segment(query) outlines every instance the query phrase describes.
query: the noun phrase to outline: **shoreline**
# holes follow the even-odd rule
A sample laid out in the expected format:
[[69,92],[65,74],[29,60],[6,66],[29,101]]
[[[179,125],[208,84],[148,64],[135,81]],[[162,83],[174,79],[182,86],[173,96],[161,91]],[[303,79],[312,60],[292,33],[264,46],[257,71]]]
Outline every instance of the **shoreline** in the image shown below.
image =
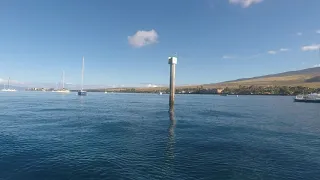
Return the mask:
[[[297,94],[262,94],[227,94],[227,96],[263,96],[290,96],[294,97],[295,96],[300,94]],[[121,91],[123,92],[118,91],[112,92],[111,91],[106,94],[155,94],[159,95],[159,93],[151,92],[127,92]],[[225,94],[221,94],[207,93],[176,93],[176,95],[203,95],[220,96],[226,96]],[[18,91],[21,92],[52,92],[50,91],[35,91],[26,90],[22,91]],[[106,93],[103,91],[98,91],[84,90],[91,93]],[[80,90],[70,90],[70,93],[75,93],[79,91]],[[169,95],[169,93],[164,93],[161,95]]]

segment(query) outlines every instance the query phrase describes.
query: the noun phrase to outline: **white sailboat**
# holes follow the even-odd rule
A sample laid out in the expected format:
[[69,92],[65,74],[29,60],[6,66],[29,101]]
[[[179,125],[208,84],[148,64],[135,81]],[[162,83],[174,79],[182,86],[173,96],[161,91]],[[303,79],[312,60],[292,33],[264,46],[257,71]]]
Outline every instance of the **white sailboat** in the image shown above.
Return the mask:
[[0,91],[6,91],[5,84],[4,85],[4,86],[2,90]]
[[5,85],[4,83],[4,88],[0,91],[7,92],[15,92],[18,90],[14,89],[10,89],[10,76],[8,80],[8,86],[6,90]]
[[81,96],[86,96],[87,94],[87,92],[83,90],[83,86],[84,74],[84,57],[83,55],[82,64],[82,76],[81,85],[81,89],[82,90],[78,91],[78,95]]
[[64,87],[65,83],[65,73],[63,70],[62,83],[62,89],[58,89],[53,91],[53,92],[64,93],[70,93],[70,90],[69,90]]

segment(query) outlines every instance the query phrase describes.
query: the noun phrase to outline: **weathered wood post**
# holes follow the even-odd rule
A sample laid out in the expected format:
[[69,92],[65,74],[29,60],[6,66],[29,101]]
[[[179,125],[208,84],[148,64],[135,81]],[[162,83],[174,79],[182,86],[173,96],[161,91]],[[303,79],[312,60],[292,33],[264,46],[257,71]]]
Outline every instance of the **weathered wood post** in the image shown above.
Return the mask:
[[173,111],[174,110],[174,106],[175,90],[175,66],[177,63],[177,57],[173,56],[174,57],[169,57],[168,60],[168,64],[170,64],[170,88],[169,105],[170,111]]

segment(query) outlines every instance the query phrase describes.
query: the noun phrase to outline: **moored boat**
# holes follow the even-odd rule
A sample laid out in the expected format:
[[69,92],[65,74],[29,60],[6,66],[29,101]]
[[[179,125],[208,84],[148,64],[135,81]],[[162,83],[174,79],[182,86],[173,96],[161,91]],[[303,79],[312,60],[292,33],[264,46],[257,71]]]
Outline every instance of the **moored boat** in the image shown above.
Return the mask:
[[5,88],[5,84],[4,83],[4,88],[0,91],[7,92],[15,92],[18,90],[14,89],[10,89],[10,76],[8,80],[8,86],[7,84],[8,88]]
[[294,99],[295,102],[305,102],[316,103],[320,103],[320,94],[316,93],[311,93],[313,94],[303,95],[297,95]]
[[70,93],[70,90],[66,89],[62,88],[64,89],[55,90],[51,92],[64,93]]
[[87,91],[80,90],[79,92],[78,90],[78,95],[81,96],[86,96],[87,95]]
[[63,93],[70,93],[70,90],[66,89],[65,86],[65,73],[63,70],[62,79],[62,89],[57,89],[52,91],[52,92]]

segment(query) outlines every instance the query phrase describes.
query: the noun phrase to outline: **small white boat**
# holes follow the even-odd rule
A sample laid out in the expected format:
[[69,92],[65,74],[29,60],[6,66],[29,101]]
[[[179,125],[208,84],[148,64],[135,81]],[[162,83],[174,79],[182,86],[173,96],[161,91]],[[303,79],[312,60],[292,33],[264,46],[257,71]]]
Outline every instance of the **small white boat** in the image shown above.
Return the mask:
[[69,90],[64,87],[65,83],[65,73],[63,70],[62,83],[62,89],[53,90],[52,92],[63,93],[70,93],[70,90]]
[[162,95],[164,93],[160,92],[159,91],[159,95]]
[[316,103],[320,103],[320,94],[316,93],[311,93],[313,94],[303,95],[297,95],[294,99],[295,102],[305,102]]
[[18,90],[14,89],[3,89],[0,91],[5,92],[16,92]]
[[14,89],[10,89],[10,78],[9,76],[8,83],[8,88],[5,88],[5,84],[4,83],[4,88],[0,91],[4,92],[15,92],[18,90]]
[[60,90],[55,90],[52,92],[65,93],[70,93],[70,90],[66,89],[58,89]]

